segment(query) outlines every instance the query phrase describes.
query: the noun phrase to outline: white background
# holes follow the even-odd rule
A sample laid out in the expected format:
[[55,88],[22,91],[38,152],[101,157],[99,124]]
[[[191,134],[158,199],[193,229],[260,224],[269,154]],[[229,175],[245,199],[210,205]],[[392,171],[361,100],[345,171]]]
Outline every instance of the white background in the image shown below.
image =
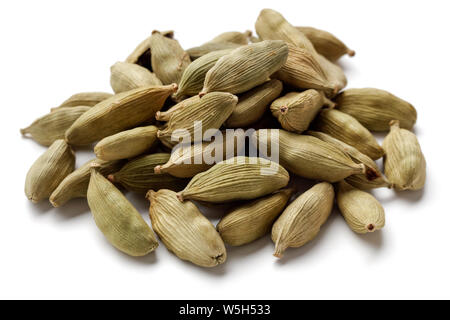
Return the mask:
[[[450,108],[448,98],[450,49],[447,33],[450,29],[448,1],[230,1],[0,1],[0,53],[1,141],[2,145],[0,177],[0,298],[67,298],[224,299],[403,298],[450,298],[450,258],[449,151]],[[244,247],[229,249],[227,264],[207,271],[178,259],[161,244],[157,251],[144,258],[130,258],[109,245],[95,225],[84,200],[73,201],[63,208],[54,209],[46,202],[33,206],[23,193],[25,176],[32,163],[46,149],[20,136],[19,130],[77,91],[109,91],[109,67],[117,61],[122,60],[154,29],[174,29],[178,40],[186,48],[202,44],[223,31],[252,29],[260,10],[266,6],[279,10],[292,24],[313,26],[332,31],[358,53],[353,59],[345,58],[341,62],[349,77],[349,87],[377,87],[387,90],[415,104],[419,115],[416,130],[428,163],[428,179],[425,191],[398,193],[387,190],[375,191],[386,209],[386,228],[381,232],[364,236],[355,235],[336,212],[313,242],[300,249],[289,249],[281,262],[272,257],[273,245],[268,237]],[[138,196],[129,195],[148,222],[148,203]],[[90,157],[89,152],[77,152],[78,166]],[[216,222],[220,214],[209,214]]]

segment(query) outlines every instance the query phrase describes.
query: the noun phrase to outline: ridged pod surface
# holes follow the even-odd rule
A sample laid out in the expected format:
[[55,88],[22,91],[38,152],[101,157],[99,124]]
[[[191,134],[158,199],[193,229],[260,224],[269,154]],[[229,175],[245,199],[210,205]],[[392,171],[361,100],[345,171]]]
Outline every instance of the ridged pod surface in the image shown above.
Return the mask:
[[240,47],[243,45],[230,42],[215,42],[211,43],[206,43],[200,46],[191,48],[187,50],[188,53],[190,57],[193,61],[203,56],[212,52],[217,51],[229,49],[235,49]]
[[73,95],[62,103],[61,105],[55,108],[52,108],[52,112],[60,108],[74,107],[85,106],[91,107],[113,96],[111,93],[99,92],[84,92],[78,93]]
[[162,82],[157,78],[155,74],[151,72],[147,69],[136,64],[129,63],[123,62],[118,62],[111,67],[111,72],[110,83],[113,90],[116,94],[127,91],[142,87],[153,86],[161,86]]

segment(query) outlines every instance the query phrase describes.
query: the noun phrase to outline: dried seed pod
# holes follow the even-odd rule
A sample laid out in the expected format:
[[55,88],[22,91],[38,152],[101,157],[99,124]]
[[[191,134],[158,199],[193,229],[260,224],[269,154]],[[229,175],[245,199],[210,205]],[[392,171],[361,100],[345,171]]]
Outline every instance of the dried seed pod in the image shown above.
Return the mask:
[[307,131],[306,134],[313,136],[325,142],[330,143],[346,153],[356,163],[363,163],[366,167],[366,174],[358,174],[352,175],[346,178],[345,181],[357,188],[362,189],[370,189],[386,187],[390,188],[391,185],[376,164],[372,159],[355,148],[325,133],[316,131]]
[[163,189],[168,189],[176,191],[182,190],[186,185],[188,181],[187,180],[174,177],[168,174],[155,174],[155,167],[166,163],[170,159],[170,154],[166,153],[158,153],[139,157],[132,160],[123,166],[121,170],[108,176],[109,180],[115,183],[118,183],[130,191],[141,193],[145,194],[150,189],[156,190]]
[[323,106],[326,105],[330,107],[334,107],[334,103],[326,98],[324,94],[313,89],[311,89],[300,93],[292,92],[276,100],[272,103],[270,108],[273,116],[277,118],[281,125],[284,129],[293,132],[301,133],[307,129],[318,113]]
[[174,96],[175,100],[179,100],[186,96],[193,96],[198,94],[202,90],[206,74],[216,63],[220,58],[232,52],[233,49],[226,49],[224,50],[214,51],[203,56],[199,58],[193,62],[186,68],[180,81],[178,90]]
[[292,193],[293,189],[283,189],[273,194],[239,206],[233,209],[218,223],[217,228],[224,242],[233,246],[240,246],[254,241],[269,233],[275,220],[284,209]]
[[195,122],[201,121],[202,137],[205,132],[210,129],[219,129],[231,114],[237,104],[238,98],[230,93],[211,92],[188,107],[178,108],[173,112],[169,113],[169,118],[164,130],[159,130],[157,134],[162,143],[169,147],[189,139],[189,142],[194,141]]
[[242,45],[247,45],[249,42],[250,37],[252,36],[252,32],[251,31],[248,31],[244,32],[225,32],[215,37],[215,38],[208,42],[209,43],[222,43],[227,42],[234,43]]
[[238,130],[232,133],[223,132],[215,138],[213,142],[204,142],[185,145],[181,145],[173,150],[168,162],[161,166],[155,166],[155,174],[167,173],[173,176],[181,178],[191,178],[198,174],[207,170],[213,166],[215,162],[219,162],[235,156],[240,155],[245,147],[245,135],[243,130]]
[[154,117],[155,113],[161,109],[166,99],[177,89],[177,84],[171,85],[140,88],[118,94],[98,104],[89,110],[80,117],[75,122],[66,132],[66,139],[70,144],[77,145],[87,145],[103,138],[133,127],[142,123]]
[[282,41],[277,40],[273,41],[265,41],[249,45],[236,49],[229,54],[218,60],[214,67],[209,70],[205,78],[204,86],[200,94],[200,97],[210,92],[219,91],[228,92],[236,94],[245,92],[265,82],[270,76],[281,68],[285,64],[288,54],[288,46]]
[[191,61],[188,53],[183,50],[178,41],[163,36],[163,35],[155,30],[150,39],[151,58],[152,68],[157,77],[166,85],[173,83],[179,83],[184,71]]
[[398,119],[391,122],[391,130],[383,142],[383,146],[386,152],[384,159],[384,167],[385,173],[389,180],[393,185],[396,190],[419,190],[424,187],[426,178],[426,161],[416,136],[411,132],[405,129],[401,129]]
[[274,152],[279,154],[280,164],[292,173],[302,177],[314,180],[319,180],[331,182],[337,182],[342,180],[353,174],[366,174],[366,168],[364,164],[356,164],[346,153],[335,146],[312,136],[300,135],[283,130],[275,129],[268,130],[264,129],[255,132],[252,137],[252,142],[255,147],[259,145],[259,152],[264,155],[270,153],[274,156]]
[[300,196],[288,206],[274,224],[272,230],[272,239],[275,244],[275,251],[274,256],[280,258],[282,257],[285,250],[290,247],[301,247],[316,237],[319,232],[321,227],[326,221],[332,211],[334,199],[334,191],[332,185],[326,182],[317,184],[304,193]]
[[234,111],[225,123],[225,126],[229,128],[239,128],[246,127],[253,124],[261,119],[266,111],[270,103],[280,95],[284,86],[280,80],[273,79],[241,95]]
[[85,92],[79,93],[73,95],[65,101],[59,106],[50,110],[54,111],[60,108],[76,107],[83,106],[91,107],[107,99],[112,97],[113,95],[109,93],[99,92]]
[[332,63],[323,56],[319,54],[317,60],[321,64],[323,71],[324,71],[329,82],[333,86],[334,90],[333,92],[326,91],[328,97],[332,97],[336,96],[336,94],[347,86],[347,79],[345,74],[342,68],[336,64]]
[[274,74],[274,77],[296,88],[303,89],[312,89],[321,90],[331,95],[337,92],[338,88],[335,88],[335,85],[329,81],[325,72],[315,57],[308,51],[304,49],[289,45],[289,54],[285,64],[278,72]]
[[166,122],[170,120],[172,116],[173,115],[180,111],[184,108],[189,108],[196,104],[198,104],[201,98],[197,95],[186,99],[169,108],[167,111],[158,111],[155,116],[155,119],[158,121]]
[[417,119],[417,112],[411,104],[383,90],[371,88],[364,88],[362,89],[348,89],[339,94],[336,99],[337,107],[339,110],[352,116],[368,129],[372,131],[388,131],[390,127],[389,124],[391,120],[399,120],[401,128],[412,129]]
[[123,161],[105,161],[97,159],[94,159],[89,161],[79,168],[74,171],[65,178],[52,193],[49,200],[54,207],[61,207],[70,200],[76,198],[86,198],[91,173],[90,172],[92,164],[95,164],[96,170],[103,175],[107,175],[119,171],[123,164]]
[[97,226],[111,244],[119,250],[131,256],[144,256],[156,249],[158,245],[158,243],[153,232],[137,210],[133,206],[119,190],[100,173],[93,168],[91,171],[91,176],[87,193],[87,201]]
[[55,140],[64,139],[67,130],[81,115],[90,109],[90,107],[81,107],[75,107],[59,108],[52,112],[36,120],[28,127],[20,130],[22,135],[29,135],[38,143],[45,146],[50,146]]
[[295,27],[302,33],[310,40],[314,47],[317,52],[325,57],[330,61],[335,62],[344,55],[347,54],[351,57],[355,56],[355,51],[351,50],[340,40],[332,34],[326,31],[310,27]]
[[151,148],[157,141],[157,134],[158,128],[154,126],[148,126],[144,127],[140,127],[118,133],[103,139],[95,146],[94,151],[98,159],[106,160],[107,161],[131,158],[140,155]]
[[48,149],[45,153],[40,156],[34,163],[29,170],[26,177],[25,186],[25,193],[29,200],[36,203],[44,199],[49,198],[52,193],[58,186],[62,180],[74,170],[75,164],[75,157],[74,153],[68,144],[63,140],[56,140]]
[[206,43],[200,46],[189,49],[187,51],[192,61],[193,61],[205,55],[215,51],[219,51],[229,49],[235,49],[241,47],[242,45],[234,43],[228,42],[223,42],[219,43]]
[[116,62],[111,68],[111,75],[110,80],[111,86],[113,90],[116,94],[119,93],[135,89],[142,87],[153,86],[161,86],[162,82],[151,72],[147,69],[136,64],[129,63],[123,62]]
[[173,252],[176,256],[183,260],[189,261],[201,267],[213,267],[225,262],[227,256],[224,244],[218,233],[208,219],[204,217],[195,205],[190,200],[183,203],[178,200],[175,193],[169,190],[160,190],[159,192],[149,191],[147,197],[150,201],[150,207],[149,211],[153,228],[161,239],[169,251]]
[[289,181],[289,173],[277,163],[260,158],[234,157],[217,164],[207,171],[196,175],[189,183],[184,190],[176,194],[181,201],[188,199],[214,203],[223,203],[238,200],[245,200],[254,199],[271,193],[286,186]]
[[384,154],[384,150],[378,143],[373,135],[362,125],[354,118],[351,116],[338,110],[332,109],[326,109],[321,111],[314,124],[314,128],[319,131],[326,133],[337,139],[342,141],[354,147],[374,160],[381,158]]
[[354,232],[362,234],[379,230],[385,226],[385,213],[383,207],[375,197],[368,193],[357,189],[344,181],[341,181],[338,186],[337,201],[338,206],[348,225]]

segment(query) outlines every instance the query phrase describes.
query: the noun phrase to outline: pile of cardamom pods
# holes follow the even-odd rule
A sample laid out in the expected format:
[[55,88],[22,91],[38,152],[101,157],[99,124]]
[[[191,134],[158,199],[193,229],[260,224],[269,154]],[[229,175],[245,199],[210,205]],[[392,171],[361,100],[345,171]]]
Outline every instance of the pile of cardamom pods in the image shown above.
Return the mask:
[[[185,51],[175,39],[172,31],[163,32],[155,31],[136,48],[124,62],[118,62],[111,67],[111,84],[114,94],[98,92],[77,93],[20,132],[49,148],[33,164],[26,177],[25,194],[34,203],[47,199],[57,208],[74,198],[86,198],[97,226],[113,246],[130,256],[144,256],[159,247],[154,230],[166,247],[178,257],[203,267],[213,267],[226,261],[226,244],[233,246],[245,245],[271,232],[275,256],[281,258],[286,248],[303,246],[314,238],[331,213],[335,202],[350,228],[360,234],[381,230],[385,223],[385,212],[380,203],[367,191],[376,188],[392,188],[398,191],[423,189],[426,176],[426,163],[416,136],[411,131],[417,119],[416,110],[411,104],[383,90],[370,88],[345,90],[347,79],[337,60],[344,55],[354,56],[354,52],[329,32],[307,27],[294,27],[276,10],[263,9],[255,24],[257,38],[250,32],[227,32],[198,47]],[[152,229],[124,195],[123,190],[140,193],[149,200]],[[198,209],[199,202],[210,205],[233,203],[228,212],[215,227]],[[94,145],[96,158],[75,170],[75,148]],[[296,198],[290,199],[299,192],[291,186],[294,176],[317,181],[316,185]],[[206,131],[223,133],[228,129],[241,129],[213,140],[202,139]],[[370,131],[389,132],[380,146]],[[259,154],[248,155],[247,145],[258,146]],[[279,161],[272,161],[268,155],[276,149]],[[187,137],[194,142],[179,146],[178,141]],[[374,161],[384,159],[384,174]],[[196,138],[196,125],[201,122],[200,142]],[[205,159],[211,154],[221,160],[214,163]]]

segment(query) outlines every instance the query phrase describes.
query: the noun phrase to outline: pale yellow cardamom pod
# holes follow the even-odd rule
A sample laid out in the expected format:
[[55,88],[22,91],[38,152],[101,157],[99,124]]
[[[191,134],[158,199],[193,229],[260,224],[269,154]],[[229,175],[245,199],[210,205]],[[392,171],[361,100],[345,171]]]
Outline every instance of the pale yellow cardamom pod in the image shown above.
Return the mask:
[[389,131],[390,126],[389,124],[391,120],[399,120],[401,127],[409,130],[412,129],[417,119],[417,112],[411,104],[383,90],[371,88],[364,88],[360,89],[348,89],[339,94],[336,99],[337,107],[339,110],[352,116],[368,129],[372,131]]
[[183,189],[187,184],[189,180],[177,178],[168,174],[155,174],[155,167],[162,165],[168,162],[170,158],[170,154],[166,153],[158,153],[150,155],[142,156],[132,160],[123,166],[118,172],[108,175],[108,179],[114,183],[118,183],[128,190],[131,191],[144,194],[149,190],[170,189],[170,190],[179,191]]
[[70,147],[65,141],[60,139],[55,141],[47,150],[47,151],[36,160],[27,173],[25,184],[25,194],[34,204],[44,199],[49,198],[52,193],[64,179],[68,175],[74,170],[75,164],[75,157],[74,153]]
[[162,108],[166,100],[177,88],[176,84],[165,86],[155,86],[140,88],[117,94],[93,107],[77,119],[73,125],[66,131],[66,139],[69,144],[78,145],[87,145],[103,138],[133,127],[153,118],[156,112]]
[[334,107],[334,103],[326,98],[324,94],[313,89],[311,89],[300,93],[296,92],[292,92],[276,100],[272,103],[270,108],[273,116],[277,118],[281,125],[284,129],[293,132],[301,133],[306,130],[324,105],[331,107]]
[[316,185],[301,195],[288,206],[274,224],[272,230],[272,239],[275,244],[275,249],[274,256],[278,258],[282,257],[285,250],[290,247],[300,247],[304,245],[315,238],[319,232],[321,227],[326,221],[331,213],[333,208],[334,198],[334,193],[333,186],[326,182],[316,184]]
[[325,109],[320,112],[314,124],[314,128],[319,131],[326,133],[337,139],[342,141],[354,147],[374,160],[381,158],[384,154],[384,150],[378,143],[374,136],[361,124],[357,120],[351,116],[338,110],[332,109]]
[[113,96],[113,95],[109,93],[99,92],[85,92],[79,93],[73,95],[65,101],[59,106],[50,110],[55,111],[61,108],[75,107],[84,106],[91,107]]
[[189,55],[186,51],[183,50],[177,40],[167,38],[157,31],[154,31],[150,39],[151,61],[153,71],[163,84],[168,85],[172,83],[179,83],[184,71],[191,62]]
[[250,158],[241,156],[228,159],[217,164],[207,171],[196,175],[189,183],[185,189],[177,194],[179,199],[183,201],[187,199],[215,203],[224,203],[239,200],[245,200],[254,199],[271,193],[286,186],[289,181],[289,174],[283,167],[276,163],[262,158]]
[[158,142],[157,135],[158,128],[155,126],[146,126],[144,127],[140,127],[118,133],[103,139],[95,146],[94,151],[98,159],[109,161],[131,158],[142,154],[148,150]]
[[278,148],[280,164],[292,173],[302,177],[314,180],[319,180],[331,182],[337,182],[342,180],[353,174],[366,174],[366,168],[364,164],[357,164],[343,151],[334,145],[320,140],[312,136],[300,135],[283,130],[275,129],[263,129],[254,133],[251,140],[254,146],[259,146],[259,154],[272,153],[272,147]]
[[157,192],[151,191],[146,195],[150,202],[150,207],[149,211],[153,228],[167,248],[178,257],[183,260],[189,261],[201,267],[214,267],[225,262],[227,257],[225,246],[220,236],[208,219],[204,217],[194,203],[187,201],[182,203],[177,198],[176,193],[169,190],[161,190]]
[[295,27],[300,31],[312,42],[316,51],[334,63],[336,61],[344,55],[347,54],[351,57],[355,56],[355,51],[351,50],[340,40],[335,36],[329,32],[322,30],[310,27]]
[[426,178],[426,161],[416,136],[411,132],[405,129],[401,129],[398,119],[391,122],[391,130],[383,142],[383,146],[386,152],[384,159],[384,166],[385,174],[396,190],[419,190],[424,187]]
[[234,111],[225,123],[225,126],[229,128],[240,128],[247,127],[255,123],[262,118],[270,103],[280,95],[283,89],[283,85],[281,81],[273,79],[241,95]]
[[357,188],[362,189],[370,189],[386,187],[390,188],[392,186],[372,159],[355,148],[325,133],[316,131],[307,131],[306,134],[316,137],[325,142],[331,143],[344,152],[356,163],[363,163],[366,167],[366,174],[355,174],[346,178],[345,181]]
[[230,42],[221,42],[217,43],[216,42],[212,43],[206,43],[200,46],[191,48],[187,50],[188,53],[192,61],[193,61],[205,55],[215,51],[227,50],[228,49],[235,49],[240,47],[243,45]]
[[281,68],[285,64],[288,54],[288,46],[282,41],[277,40],[273,41],[263,41],[258,43],[250,44],[234,50],[230,54],[226,55],[218,60],[214,67],[210,69],[206,75],[203,89],[199,95],[202,96],[210,92],[219,91],[237,94],[245,92],[255,87],[264,83],[270,76]]
[[64,139],[67,130],[81,115],[90,109],[89,107],[78,106],[80,107],[73,107],[59,108],[52,112],[36,120],[28,127],[20,130],[22,135],[30,136],[38,143],[45,146],[50,146],[55,141],[59,139]]
[[383,208],[379,201],[369,193],[360,190],[343,181],[341,181],[338,186],[337,199],[338,206],[348,225],[354,232],[362,234],[379,230],[385,226],[385,213]]
[[248,44],[251,36],[252,36],[252,32],[251,31],[241,32],[231,31],[233,32],[225,32],[217,36],[207,43],[222,43],[227,42],[239,44],[244,45]]
[[158,243],[153,232],[141,215],[120,191],[99,172],[92,168],[91,171],[91,176],[87,193],[87,201],[97,226],[111,244],[119,250],[131,256],[142,256],[146,255],[154,250],[158,247]]
[[68,175],[58,186],[51,195],[49,199],[51,204],[55,207],[61,207],[70,200],[76,198],[86,198],[89,183],[91,166],[95,163],[96,170],[103,175],[107,175],[119,171],[123,164],[123,161],[105,161],[97,159],[94,159],[89,161]]
[[254,241],[269,233],[274,222],[285,207],[293,191],[292,189],[283,189],[273,194],[239,206],[231,210],[225,217],[221,219],[216,227],[225,243],[234,246],[240,246]]
[[163,83],[151,72],[147,69],[136,64],[129,63],[123,62],[116,62],[111,68],[111,72],[110,83],[113,90],[116,94],[127,91],[142,87],[153,86],[159,86]]

